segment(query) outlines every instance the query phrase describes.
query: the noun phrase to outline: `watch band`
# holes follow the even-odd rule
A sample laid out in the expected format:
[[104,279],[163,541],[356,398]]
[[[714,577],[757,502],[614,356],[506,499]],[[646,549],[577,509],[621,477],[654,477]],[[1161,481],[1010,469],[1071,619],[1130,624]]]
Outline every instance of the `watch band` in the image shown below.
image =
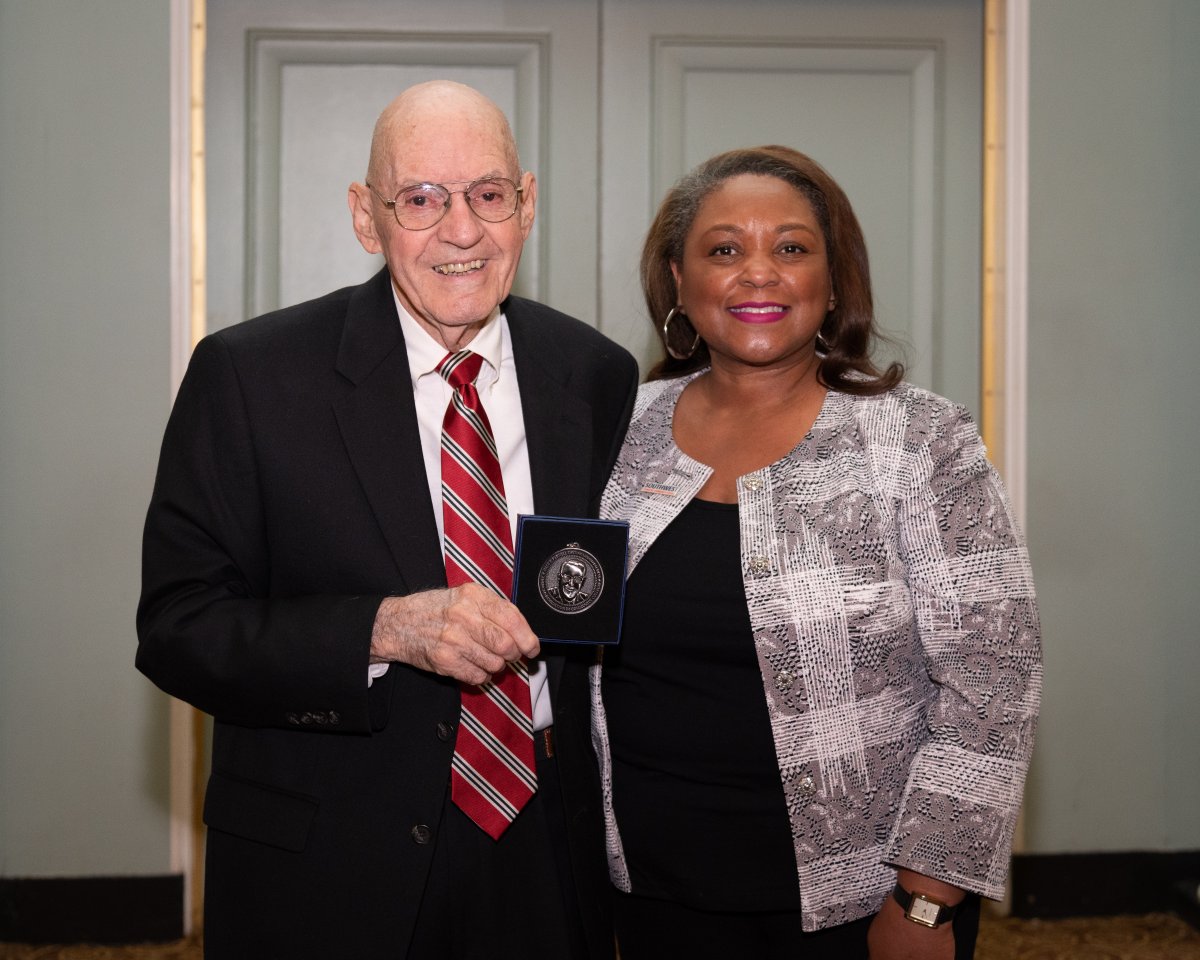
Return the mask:
[[904,910],[906,919],[930,928],[935,928],[951,920],[957,911],[959,905],[949,906],[933,898],[920,893],[906,891],[898,881],[893,890],[893,897]]

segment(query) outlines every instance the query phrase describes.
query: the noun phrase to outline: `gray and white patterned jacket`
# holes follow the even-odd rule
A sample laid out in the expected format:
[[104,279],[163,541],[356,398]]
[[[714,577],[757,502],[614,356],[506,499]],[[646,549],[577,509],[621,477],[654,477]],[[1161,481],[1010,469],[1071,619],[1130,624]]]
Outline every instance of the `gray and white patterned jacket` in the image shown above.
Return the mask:
[[[1026,546],[968,411],[916,386],[903,384],[875,398],[830,392],[809,434],[787,457],[737,480],[743,580],[794,843],[805,931],[820,929],[876,912],[896,880],[894,866],[902,866],[993,898],[1002,897],[1013,833],[1034,739],[1042,679],[1039,622]],[[629,571],[708,479],[712,470],[678,450],[672,438],[673,412],[688,377],[643,385],[629,430],[603,499],[601,516],[631,522]],[[598,665],[592,672],[593,738],[603,778],[610,876],[617,887],[629,891],[630,881],[612,802],[611,758]]]

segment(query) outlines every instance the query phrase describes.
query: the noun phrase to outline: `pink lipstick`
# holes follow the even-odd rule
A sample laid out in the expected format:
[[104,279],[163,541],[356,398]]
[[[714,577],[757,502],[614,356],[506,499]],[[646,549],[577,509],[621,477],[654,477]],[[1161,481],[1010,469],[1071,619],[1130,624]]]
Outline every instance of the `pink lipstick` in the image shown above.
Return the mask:
[[776,322],[782,319],[790,309],[785,305],[773,302],[744,302],[733,306],[728,309],[735,317],[743,322],[760,324]]

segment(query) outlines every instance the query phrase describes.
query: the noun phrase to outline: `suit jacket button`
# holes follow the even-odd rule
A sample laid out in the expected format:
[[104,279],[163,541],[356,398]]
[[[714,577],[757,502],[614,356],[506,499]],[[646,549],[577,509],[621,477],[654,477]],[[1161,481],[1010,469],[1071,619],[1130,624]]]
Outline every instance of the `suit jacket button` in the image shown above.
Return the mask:
[[306,712],[300,716],[300,723],[304,725],[311,725],[314,720],[313,714],[309,712]]
[[433,839],[433,832],[429,826],[424,824],[418,824],[413,826],[410,832],[413,841],[420,845],[426,845]]
[[293,712],[289,712],[286,716],[288,723],[295,725],[299,725],[300,720],[297,714]]
[[314,721],[319,725],[324,725],[328,723],[328,715],[324,712],[318,712],[314,714]]
[[335,711],[328,711],[328,721],[331,725],[335,725],[340,723],[340,714]]
[[436,729],[436,733],[439,740],[444,742],[450,740],[455,730],[451,724],[444,722],[438,722]]

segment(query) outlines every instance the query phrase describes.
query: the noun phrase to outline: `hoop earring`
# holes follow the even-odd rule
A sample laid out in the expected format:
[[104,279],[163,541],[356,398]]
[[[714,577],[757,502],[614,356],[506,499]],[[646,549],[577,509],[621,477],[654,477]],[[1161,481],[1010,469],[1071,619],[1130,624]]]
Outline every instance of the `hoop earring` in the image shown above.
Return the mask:
[[669,328],[672,320],[677,318],[687,319],[680,307],[676,306],[672,308],[663,322],[662,331],[664,346],[671,358],[681,361],[689,360],[695,353],[701,341],[700,335],[696,331],[694,340],[686,353],[677,352],[671,345],[671,340]]

